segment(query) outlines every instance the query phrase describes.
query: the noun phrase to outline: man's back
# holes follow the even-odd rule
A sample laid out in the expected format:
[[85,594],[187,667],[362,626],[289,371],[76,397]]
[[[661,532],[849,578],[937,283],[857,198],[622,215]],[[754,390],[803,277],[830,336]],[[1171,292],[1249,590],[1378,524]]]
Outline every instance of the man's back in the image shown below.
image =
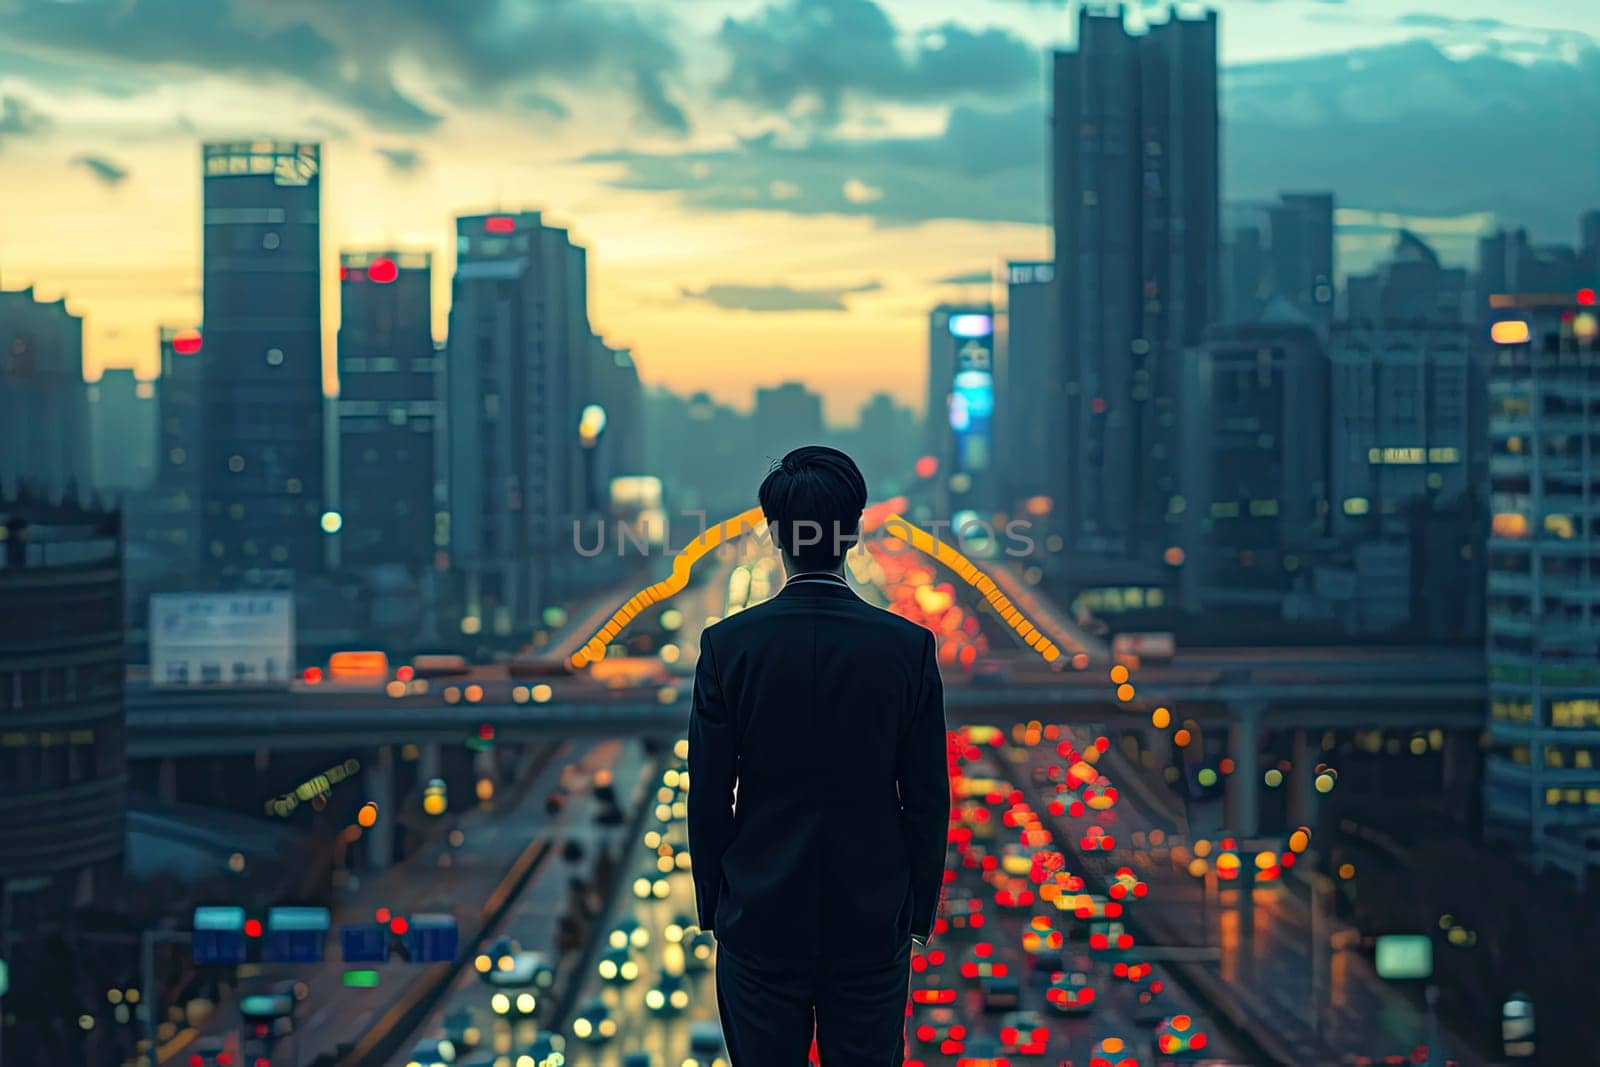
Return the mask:
[[713,928],[720,943],[739,956],[764,959],[884,962],[903,954],[910,938],[930,935],[942,871],[949,798],[942,693],[931,632],[863,602],[835,575],[794,578],[773,600],[723,620],[703,634],[690,739],[689,834],[702,927]]

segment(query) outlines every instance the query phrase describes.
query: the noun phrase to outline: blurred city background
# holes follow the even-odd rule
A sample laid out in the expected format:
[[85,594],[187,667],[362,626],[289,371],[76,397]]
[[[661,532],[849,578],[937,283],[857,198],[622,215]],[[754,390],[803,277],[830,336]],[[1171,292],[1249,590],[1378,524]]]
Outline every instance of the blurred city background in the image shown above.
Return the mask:
[[[848,573],[861,596],[935,629],[947,685],[955,802],[941,934],[912,963],[908,1064],[1593,1064],[1600,809],[1600,15],[1590,0],[1100,3],[1035,0],[499,0],[328,5],[291,0],[0,0],[0,1062],[9,1067],[376,1065],[726,1067],[710,978],[714,942],[692,925],[682,740],[699,631],[778,592],[783,570],[766,544],[735,540],[699,558],[684,590],[641,613],[582,669],[570,657],[705,528],[752,506],[759,479],[790,447],[827,442],[856,456],[874,499]],[[970,560],[910,548],[895,514]]]

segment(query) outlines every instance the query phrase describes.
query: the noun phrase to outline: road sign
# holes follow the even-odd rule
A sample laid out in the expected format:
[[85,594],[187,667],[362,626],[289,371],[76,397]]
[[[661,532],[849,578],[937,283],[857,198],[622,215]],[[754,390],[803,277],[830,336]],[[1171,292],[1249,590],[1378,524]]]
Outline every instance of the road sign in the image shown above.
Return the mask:
[[411,959],[416,962],[447,962],[455,959],[459,946],[459,935],[455,916],[447,914],[418,914],[411,916],[410,929],[406,936]]
[[345,962],[386,962],[389,957],[389,940],[387,928],[381,923],[363,923],[347,924],[341,927],[341,943],[342,957]]
[[243,907],[223,906],[204,906],[195,908],[193,920],[192,955],[196,965],[225,965],[244,963],[246,958],[246,947],[244,930],[246,918]]
[[1424,979],[1431,977],[1433,972],[1433,955],[1431,938],[1426,935],[1381,935],[1376,938],[1375,953],[1375,969],[1381,978],[1393,980],[1405,980]]
[[279,962],[306,963],[320,962],[323,958],[323,944],[330,926],[330,914],[326,907],[275,907],[268,910],[267,937],[264,947],[266,959]]

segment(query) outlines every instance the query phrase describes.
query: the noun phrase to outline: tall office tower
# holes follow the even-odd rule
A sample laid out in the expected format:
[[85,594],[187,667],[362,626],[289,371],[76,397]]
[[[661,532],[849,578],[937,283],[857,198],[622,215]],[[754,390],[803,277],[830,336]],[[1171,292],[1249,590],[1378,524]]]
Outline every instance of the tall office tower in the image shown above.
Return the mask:
[[198,579],[196,551],[200,540],[200,458],[203,453],[200,424],[202,415],[201,334],[195,329],[162,326],[158,333],[161,373],[156,390],[154,477],[148,489],[123,500],[123,526],[126,544],[127,606],[130,625],[141,630],[147,617],[145,598],[150,591],[192,587]]
[[1021,499],[1050,495],[1060,445],[1055,434],[1065,399],[1056,369],[1054,264],[1047,262],[1007,262],[1005,277],[1007,299],[1004,314],[998,317],[997,390],[993,422],[996,504],[1009,512]]
[[929,314],[928,408],[925,417],[925,448],[938,461],[931,502],[937,517],[945,518],[964,510],[989,511],[992,507],[994,461],[992,431],[995,402],[994,359],[995,334],[993,306],[987,304],[958,306],[940,305]]
[[290,571],[319,571],[324,555],[325,468],[320,271],[320,147],[315,144],[257,141],[204,145],[203,310],[206,355],[202,363],[202,452],[198,457],[202,494],[202,553],[224,585]]
[[[1263,227],[1257,220],[1228,225],[1222,251],[1223,323],[1254,322],[1272,295],[1271,267]],[[1235,213],[1242,213],[1246,210],[1235,206]]]
[[1268,209],[1270,236],[1270,259],[1274,290],[1301,311],[1325,337],[1332,322],[1335,284],[1334,194],[1326,193],[1280,193],[1279,202]]
[[1181,565],[1184,610],[1191,613],[1218,608],[1280,617],[1283,597],[1312,546],[1325,535],[1328,509],[1328,359],[1315,326],[1295,307],[1279,296],[1262,321],[1215,327],[1187,363],[1183,418],[1181,540],[1163,552],[1169,564]]
[[159,415],[156,464],[156,488],[180,490],[191,498],[190,505],[198,513],[199,484],[198,477],[202,447],[203,388],[202,379],[202,336],[198,329],[163,326],[159,332],[159,343],[161,372],[157,397]]
[[1153,25],[1143,37],[1127,34],[1118,5],[1110,14],[1080,8],[1076,51],[1055,54],[1052,124],[1052,199],[1059,306],[1061,370],[1067,396],[1064,419],[1067,447],[1059,462],[1064,484],[1057,498],[1076,548],[1141,560],[1158,556],[1169,536],[1165,519],[1176,486],[1177,397],[1185,349],[1201,342],[1205,329],[1220,316],[1217,13]]
[[93,486],[87,397],[82,372],[82,319],[68,312],[64,298],[49,303],[36,300],[32,288],[0,292],[0,493],[15,494],[24,485],[32,497],[77,499]]
[[793,448],[821,443],[824,433],[822,397],[799,382],[784,382],[772,387],[762,387],[755,390],[754,427],[756,446],[765,460],[777,460]]
[[567,230],[547,225],[535,210],[518,213],[462,216],[457,218],[457,268],[453,279],[448,348],[445,359],[449,559],[461,582],[462,632],[505,636],[529,631],[542,611],[575,587],[579,559],[573,547],[573,525],[585,512],[580,430],[592,333],[587,314],[586,250],[571,241]]
[[338,471],[339,555],[341,567],[359,569],[396,566],[416,577],[432,564],[434,545],[435,436],[440,414],[437,393],[441,366],[433,344],[431,320],[431,254],[426,252],[388,250],[340,254],[341,321],[337,349],[340,390],[337,406],[339,456]]
[[1600,670],[1595,635],[1600,628],[1599,524],[1591,517],[1600,488],[1600,457],[1588,445],[1600,432],[1600,416],[1591,398],[1600,358],[1600,320],[1591,291],[1578,294],[1588,302],[1549,304],[1550,296],[1498,296],[1491,337],[1498,342],[1490,372],[1490,527],[1488,573],[1489,748],[1485,762],[1484,807],[1486,833],[1532,853],[1535,863],[1560,865],[1581,876],[1600,820]]
[[132,368],[105,369],[100,379],[88,386],[94,481],[96,489],[116,494],[148,488],[154,479],[158,426],[156,387],[153,382],[137,380]]

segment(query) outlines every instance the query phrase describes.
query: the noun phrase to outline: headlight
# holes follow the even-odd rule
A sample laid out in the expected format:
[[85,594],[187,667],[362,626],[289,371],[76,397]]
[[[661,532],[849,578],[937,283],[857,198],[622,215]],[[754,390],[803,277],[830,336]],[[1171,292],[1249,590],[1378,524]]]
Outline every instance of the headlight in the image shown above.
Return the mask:
[[510,999],[505,993],[495,993],[491,999],[491,1007],[494,1013],[501,1015],[509,1013],[511,1004]]
[[665,1006],[666,998],[659,988],[648,991],[645,997],[645,1002],[648,1009],[655,1011],[659,1011]]
[[536,1000],[532,993],[522,993],[518,995],[516,1002],[517,1010],[523,1014],[532,1014],[536,1007]]
[[574,1021],[573,1026],[574,1035],[581,1039],[587,1038],[593,1031],[593,1024],[586,1018],[579,1018]]

